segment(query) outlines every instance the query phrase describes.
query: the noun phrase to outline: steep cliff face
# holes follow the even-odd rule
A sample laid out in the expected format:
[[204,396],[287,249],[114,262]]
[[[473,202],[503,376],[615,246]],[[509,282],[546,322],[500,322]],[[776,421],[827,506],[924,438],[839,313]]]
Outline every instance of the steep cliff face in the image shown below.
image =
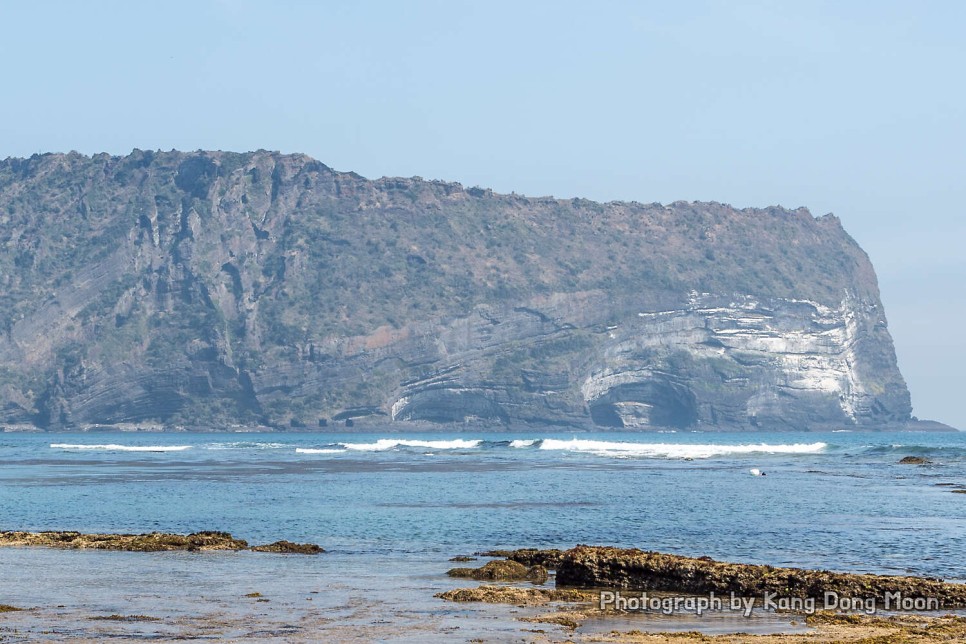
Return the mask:
[[221,428],[239,425],[316,426],[323,420],[522,423],[641,428],[808,428],[885,425],[909,420],[910,397],[899,372],[869,259],[831,216],[815,219],[804,209],[737,210],[717,203],[636,204],[526,198],[420,179],[367,180],[298,155],[135,152],[127,157],[46,155],[0,162],[0,424],[63,428],[123,424]]

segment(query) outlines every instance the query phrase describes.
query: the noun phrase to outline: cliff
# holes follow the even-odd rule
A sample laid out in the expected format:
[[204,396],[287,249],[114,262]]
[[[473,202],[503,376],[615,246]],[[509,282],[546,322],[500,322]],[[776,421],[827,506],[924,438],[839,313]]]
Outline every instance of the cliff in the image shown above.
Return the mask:
[[646,204],[531,198],[417,178],[368,180],[296,154],[136,151],[125,157],[49,154],[0,162],[0,425],[66,429],[102,424],[219,429],[234,426],[312,427],[348,419],[506,424],[706,429],[876,427],[909,421],[911,399],[898,369],[872,265],[834,216],[815,218],[805,209],[736,209],[719,203]]

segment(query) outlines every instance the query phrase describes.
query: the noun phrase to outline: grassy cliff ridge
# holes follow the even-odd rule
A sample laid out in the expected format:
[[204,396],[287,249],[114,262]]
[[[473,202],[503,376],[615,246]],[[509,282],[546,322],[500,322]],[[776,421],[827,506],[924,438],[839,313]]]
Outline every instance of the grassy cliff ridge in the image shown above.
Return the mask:
[[[124,423],[193,426],[256,425],[299,426],[363,416],[452,421],[471,419],[591,422],[592,401],[580,387],[607,363],[614,327],[628,341],[639,313],[695,309],[696,296],[757,298],[771,314],[795,318],[780,302],[808,301],[812,307],[858,312],[859,324],[848,340],[864,397],[854,422],[902,421],[909,416],[908,393],[897,369],[871,262],[833,216],[814,218],[806,209],[736,209],[719,203],[648,204],[524,197],[418,178],[368,180],[353,173],[337,172],[306,156],[263,152],[135,152],[127,156],[52,154],[0,161],[0,424],[63,428]],[[660,371],[683,387],[706,371],[659,352],[635,357],[636,370]],[[724,415],[730,424],[758,415],[729,397]],[[792,386],[746,373],[734,388]],[[692,421],[712,423],[707,396],[698,392]],[[660,386],[629,401],[645,407],[667,397]]]

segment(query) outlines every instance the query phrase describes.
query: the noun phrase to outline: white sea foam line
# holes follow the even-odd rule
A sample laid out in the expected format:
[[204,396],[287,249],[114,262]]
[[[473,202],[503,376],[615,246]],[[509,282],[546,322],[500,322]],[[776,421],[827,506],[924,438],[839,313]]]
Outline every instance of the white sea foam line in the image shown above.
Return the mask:
[[296,448],[296,453],[309,454],[329,454],[344,453],[348,450],[344,449],[326,449],[304,448]]
[[99,444],[95,445],[58,443],[49,445],[54,449],[77,450],[125,451],[138,452],[166,452],[183,451],[188,449],[192,446],[131,446],[112,444]]
[[533,445],[537,442],[537,439],[520,439],[516,440],[512,440],[510,443],[510,447],[515,448],[524,448],[529,447]]
[[385,451],[399,446],[432,449],[469,449],[477,447],[482,443],[482,440],[467,440],[459,439],[447,441],[426,441],[412,440],[380,439],[373,443],[339,443],[348,450],[359,451]]
[[672,458],[706,458],[717,456],[758,453],[775,454],[793,454],[816,453],[823,451],[827,445],[820,442],[808,444],[791,444],[775,445],[771,444],[743,445],[689,444],[655,444],[610,442],[574,439],[569,441],[550,439],[544,439],[539,449],[546,450],[561,450],[590,453],[603,456],[626,457],[638,456]]

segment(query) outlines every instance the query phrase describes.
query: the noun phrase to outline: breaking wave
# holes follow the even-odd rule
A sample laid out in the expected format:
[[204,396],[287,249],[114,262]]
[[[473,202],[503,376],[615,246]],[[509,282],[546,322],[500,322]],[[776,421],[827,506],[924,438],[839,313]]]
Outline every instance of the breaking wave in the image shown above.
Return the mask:
[[470,449],[478,447],[484,442],[480,439],[472,440],[466,440],[462,439],[429,441],[388,439],[380,439],[373,443],[338,443],[347,450],[356,451],[385,451],[394,449],[398,447],[405,447],[442,450],[449,449]]
[[825,450],[828,444],[821,442],[806,444],[758,444],[736,445],[704,444],[632,443],[574,439],[568,440],[544,439],[540,446],[540,450],[561,450],[620,458],[641,457],[676,459],[701,458],[747,454],[804,454],[819,453]]
[[187,450],[192,447],[187,445],[171,446],[137,446],[113,444],[80,444],[56,443],[49,446],[54,449],[71,450],[112,451],[139,452],[175,452]]
[[812,454],[824,452],[828,446],[824,442],[787,444],[690,444],[615,442],[579,439],[564,440],[536,438],[492,441],[480,439],[428,440],[380,439],[370,443],[333,443],[312,448],[302,447],[295,449],[298,454],[337,454],[393,451],[409,448],[439,450],[481,450],[488,451],[532,449],[548,452],[567,452],[617,458],[701,459],[723,456],[739,456],[747,454]]
[[271,442],[245,441],[234,442],[212,443],[204,445],[204,448],[210,450],[224,450],[247,449],[254,449],[258,450],[267,449],[283,449],[291,446],[283,443]]

